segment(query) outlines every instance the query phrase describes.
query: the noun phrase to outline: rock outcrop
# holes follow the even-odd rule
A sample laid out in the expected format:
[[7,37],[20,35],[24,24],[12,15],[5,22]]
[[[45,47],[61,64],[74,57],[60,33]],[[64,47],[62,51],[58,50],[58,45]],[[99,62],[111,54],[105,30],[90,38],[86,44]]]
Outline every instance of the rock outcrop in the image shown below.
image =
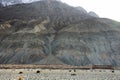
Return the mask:
[[98,18],[99,17],[95,12],[91,11],[88,13],[90,16],[97,17]]

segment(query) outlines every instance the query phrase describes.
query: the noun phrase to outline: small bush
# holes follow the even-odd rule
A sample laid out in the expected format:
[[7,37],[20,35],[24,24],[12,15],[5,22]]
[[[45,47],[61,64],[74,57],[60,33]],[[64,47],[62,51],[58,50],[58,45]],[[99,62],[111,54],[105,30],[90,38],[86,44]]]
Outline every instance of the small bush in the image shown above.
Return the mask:
[[18,80],[23,80],[23,77],[19,77]]
[[23,72],[19,72],[19,74],[23,74]]
[[75,76],[77,75],[73,73],[72,75],[71,73],[71,76]]
[[74,71],[75,72],[76,72],[75,68]]
[[36,70],[36,73],[40,73],[39,69],[37,72]]
[[112,73],[114,73],[114,70],[112,70]]
[[69,70],[70,73],[72,70]]

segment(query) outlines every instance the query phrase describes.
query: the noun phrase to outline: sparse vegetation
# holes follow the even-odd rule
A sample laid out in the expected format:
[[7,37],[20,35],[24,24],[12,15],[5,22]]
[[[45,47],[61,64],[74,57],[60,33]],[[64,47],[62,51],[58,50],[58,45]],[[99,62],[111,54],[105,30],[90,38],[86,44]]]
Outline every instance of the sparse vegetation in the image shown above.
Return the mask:
[[23,77],[21,76],[17,79],[19,80],[23,80]]
[[70,75],[72,76],[76,76],[76,74],[74,73],[72,74]]
[[40,73],[39,69],[38,71],[37,69],[36,73]]
[[[14,72],[13,69],[9,69],[9,70],[2,69],[1,71],[0,69],[0,79],[5,80],[41,80],[39,79],[46,80],[118,80],[120,79],[120,75],[119,77],[120,73],[119,70],[116,70],[116,73],[111,73],[111,70],[105,70],[105,72],[99,72],[99,70],[95,69],[97,70],[93,70],[93,72],[91,72],[88,70],[83,70],[77,69],[77,72],[73,72],[69,73],[67,69],[50,69],[52,70],[48,69],[43,69],[39,70],[42,72],[39,74],[33,73],[37,70],[35,69],[29,69],[29,72],[28,69],[22,69],[24,73],[25,74],[19,75],[21,74],[17,74],[15,73],[21,70],[19,69],[14,69]],[[5,72],[7,73],[4,73]]]
[[69,70],[70,73],[72,70]]
[[23,74],[23,72],[19,72],[19,74]]
[[114,70],[112,70],[112,73],[114,73]]

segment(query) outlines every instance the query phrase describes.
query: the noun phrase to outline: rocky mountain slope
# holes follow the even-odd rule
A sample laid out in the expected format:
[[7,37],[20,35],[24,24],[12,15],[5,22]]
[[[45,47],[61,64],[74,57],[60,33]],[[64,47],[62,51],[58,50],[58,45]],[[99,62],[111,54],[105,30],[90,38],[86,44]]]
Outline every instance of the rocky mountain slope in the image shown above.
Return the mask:
[[3,64],[53,64],[74,65],[88,65],[92,64],[101,65],[109,65],[120,66],[120,35],[120,23],[109,19],[102,18],[96,17],[98,15],[94,14],[90,15],[92,13],[87,13],[83,8],[77,7],[79,8],[72,7],[64,3],[57,1],[52,1],[48,3],[47,1],[38,1],[40,2],[36,2],[27,4],[21,4],[4,7],[0,7],[0,63]]

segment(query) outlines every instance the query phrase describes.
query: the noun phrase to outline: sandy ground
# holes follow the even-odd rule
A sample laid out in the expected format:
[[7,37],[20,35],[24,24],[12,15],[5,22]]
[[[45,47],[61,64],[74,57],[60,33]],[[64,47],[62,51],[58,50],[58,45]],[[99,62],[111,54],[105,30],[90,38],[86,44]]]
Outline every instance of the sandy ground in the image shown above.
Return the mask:
[[113,70],[83,70],[75,69],[77,70],[69,69],[64,70],[56,69],[57,70],[50,69],[52,70],[48,69],[0,69],[0,80],[120,80],[120,70],[114,70],[114,72],[111,71]]

